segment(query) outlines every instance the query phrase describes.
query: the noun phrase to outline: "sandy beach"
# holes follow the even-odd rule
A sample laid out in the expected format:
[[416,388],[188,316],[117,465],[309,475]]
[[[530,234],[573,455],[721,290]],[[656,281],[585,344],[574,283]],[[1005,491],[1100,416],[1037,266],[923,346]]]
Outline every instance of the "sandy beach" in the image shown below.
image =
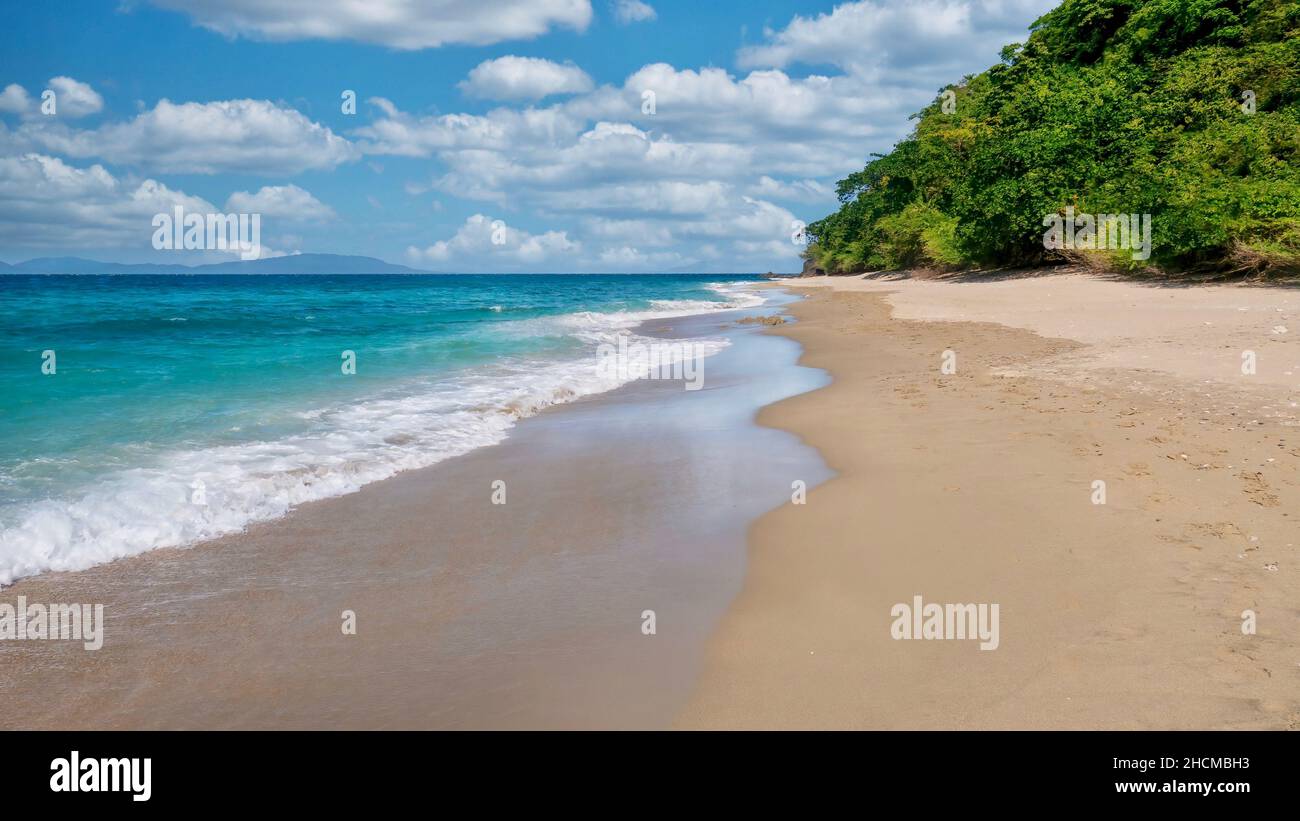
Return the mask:
[[[1161,287],[1068,274],[945,281],[891,277],[810,278],[773,284],[773,307],[652,323],[642,331],[677,338],[726,333],[734,344],[709,361],[705,391],[645,380],[528,418],[504,443],[297,509],[287,517],[184,550],[160,550],[79,572],[42,574],[5,589],[5,600],[101,602],[107,615],[103,650],[56,642],[6,642],[0,648],[0,726],[8,728],[1300,728],[1300,579],[1295,572],[1300,353],[1293,344],[1297,290],[1242,286]],[[996,641],[895,639],[895,606],[924,602],[998,607]],[[737,321],[777,312],[798,320],[773,327]],[[493,481],[509,480],[509,503],[491,504]],[[343,611],[357,614],[357,635],[339,631]],[[645,610],[656,611],[657,631],[643,632]]]
[[[690,728],[1300,728],[1300,621],[1295,512],[1300,496],[1296,432],[1300,353],[1294,342],[1300,297],[1295,289],[1240,286],[1161,287],[1074,274],[930,282],[902,277],[822,277],[783,282],[807,298],[790,310],[800,321],[771,330],[804,346],[803,364],[831,372],[831,386],[765,407],[759,422],[795,433],[818,450],[839,476],[760,519],[750,533],[750,562],[743,590],[712,640],[702,681],[675,725]],[[1001,641],[989,652],[970,640],[898,640],[891,635],[891,607],[920,595],[926,602],[999,604]],[[1245,351],[1254,352],[1254,373],[1243,373]]]

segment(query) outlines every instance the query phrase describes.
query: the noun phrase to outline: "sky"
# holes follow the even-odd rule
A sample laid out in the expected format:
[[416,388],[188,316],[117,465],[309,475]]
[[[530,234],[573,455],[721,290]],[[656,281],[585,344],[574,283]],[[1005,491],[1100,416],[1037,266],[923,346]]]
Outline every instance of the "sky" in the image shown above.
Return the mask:
[[796,0],[151,0],[53,0],[8,5],[0,35],[0,261],[14,263],[38,256],[81,256],[104,261],[197,264],[235,259],[231,251],[154,249],[154,215],[175,212],[260,214],[262,256],[302,253],[360,254],[433,272],[786,272],[800,268],[800,226],[836,210],[835,183],[910,132],[909,115],[934,100],[945,86],[996,62],[1002,45],[1025,40],[1029,26],[1058,0],[865,0],[839,3]]

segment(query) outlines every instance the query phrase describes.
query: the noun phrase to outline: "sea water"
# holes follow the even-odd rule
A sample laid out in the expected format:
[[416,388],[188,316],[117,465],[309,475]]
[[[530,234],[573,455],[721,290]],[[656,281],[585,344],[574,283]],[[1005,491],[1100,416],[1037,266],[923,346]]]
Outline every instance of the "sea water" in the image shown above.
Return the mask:
[[[354,491],[363,485],[500,442],[520,419],[556,404],[615,389],[629,377],[601,367],[596,351],[619,340],[646,321],[758,306],[764,300],[743,275],[374,275],[210,276],[0,276],[0,584],[50,570],[76,570],[161,547],[184,546],[283,515],[298,504]],[[692,340],[696,350],[719,352],[728,342],[722,337]]]

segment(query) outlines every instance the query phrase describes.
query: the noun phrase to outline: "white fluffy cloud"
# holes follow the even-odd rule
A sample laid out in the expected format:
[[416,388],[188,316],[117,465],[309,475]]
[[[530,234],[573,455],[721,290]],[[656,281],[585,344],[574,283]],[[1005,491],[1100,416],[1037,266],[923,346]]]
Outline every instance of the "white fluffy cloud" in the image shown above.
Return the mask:
[[172,189],[150,178],[137,182],[122,181],[98,164],[79,169],[58,158],[31,153],[22,156],[0,157],[0,246],[25,248],[114,247],[149,248],[154,229],[151,223],[154,214],[171,212],[176,205],[188,211],[211,212],[217,210],[205,200]]
[[11,113],[22,113],[27,111],[31,105],[31,100],[25,88],[17,84],[8,84],[0,94],[0,112]]
[[[383,115],[357,133],[366,152],[436,157],[446,170],[433,180],[433,187],[459,197],[505,204],[532,206],[555,212],[596,213],[616,218],[651,212],[675,215],[698,213],[739,201],[741,191],[761,198],[832,202],[829,180],[860,167],[865,159],[864,143],[879,135],[868,120],[885,104],[854,91],[851,79],[814,77],[797,81],[778,71],[756,72],[738,80],[721,69],[681,70],[659,63],[632,74],[622,88],[604,88],[562,104],[519,110],[500,108],[483,115],[455,114],[419,117],[402,112],[389,101],[379,101]],[[642,93],[654,91],[658,106],[653,114],[642,113]]]
[[501,101],[536,100],[552,95],[585,93],[593,88],[593,81],[583,70],[573,64],[561,64],[546,59],[515,56],[506,56],[485,61],[473,69],[459,87],[470,96]]
[[697,212],[718,205],[719,179],[743,174],[752,155],[742,147],[714,144],[676,143],[667,139],[657,139],[629,124],[601,122],[566,144],[539,143],[509,151],[470,149],[444,151],[440,155],[449,170],[436,184],[439,189],[470,198],[530,202],[550,209],[580,212],[661,210],[673,213]]
[[[172,215],[178,206],[188,213],[217,213],[219,209],[203,198],[190,195],[152,179],[120,179],[98,164],[80,169],[55,157],[32,153],[19,156],[0,157],[0,248],[47,249],[63,252],[77,248],[151,250],[155,230],[154,217],[159,214]],[[238,248],[222,250],[179,252],[157,262],[191,265],[228,260],[239,256]],[[260,258],[283,256],[286,252],[261,244]],[[297,189],[298,194],[280,195],[316,201],[307,192]],[[264,189],[254,196],[276,197],[266,191],[287,189]],[[235,202],[247,192],[238,192],[227,203]],[[286,235],[281,242],[298,240]]]
[[675,251],[645,251],[632,246],[620,246],[604,249],[598,256],[599,269],[605,271],[630,272],[642,271],[653,272],[662,272],[687,267],[693,259]]
[[49,79],[49,88],[55,92],[56,109],[57,115],[73,118],[85,116],[101,111],[103,107],[102,97],[89,85],[66,76],[60,76]]
[[557,107],[518,110],[499,108],[481,116],[461,113],[436,116],[417,117],[401,111],[389,99],[373,98],[370,102],[382,111],[382,116],[355,132],[364,153],[420,157],[427,157],[443,151],[457,149],[507,152],[547,140],[562,142],[576,137],[583,131],[583,120]]
[[437,242],[422,249],[412,246],[407,249],[407,257],[413,265],[449,270],[487,270],[491,271],[534,270],[571,266],[576,261],[581,248],[580,243],[569,239],[566,231],[547,231],[538,235],[512,227],[504,221],[476,213],[467,219],[452,238]]
[[[54,116],[64,119],[77,119],[103,110],[103,99],[90,85],[66,76],[55,76],[48,81],[46,89],[54,93]],[[40,111],[41,101],[28,93],[25,88],[17,84],[8,84],[0,94],[0,112],[19,114],[30,117],[45,116]]]
[[658,17],[654,8],[641,0],[614,0],[613,7],[613,13],[616,20],[620,23],[625,25],[637,22],[653,21]]
[[812,179],[805,179],[784,181],[763,174],[757,182],[748,188],[747,192],[752,196],[807,202],[833,204],[836,199],[834,187],[828,183]]
[[510,40],[531,39],[560,26],[584,32],[592,17],[591,0],[368,0],[361,2],[354,0],[151,0],[155,5],[188,14],[197,24],[228,36],[241,35],[276,41],[312,39],[352,40],[407,50],[437,47],[449,44],[485,45]]
[[[681,69],[662,63],[647,65],[628,77],[619,92],[586,102],[602,118],[624,118],[681,142],[723,144],[746,149],[754,157],[753,174],[810,175],[838,174],[862,166],[868,143],[891,143],[906,131],[906,112],[894,89],[882,89],[861,78],[849,76],[794,78],[779,70],[755,71],[739,78],[720,68]],[[653,94],[654,114],[643,114],[647,94]],[[573,111],[583,103],[575,101]]]
[[785,67],[795,63],[811,65],[834,65],[853,73],[884,67],[893,72],[922,69],[929,75],[945,76],[949,67],[985,50],[990,41],[996,49],[1005,43],[1024,40],[1030,22],[1058,4],[1060,0],[912,0],[900,3],[883,0],[863,0],[836,5],[831,11],[812,17],[795,16],[783,30],[765,30],[766,43],[742,49],[737,59],[742,68]]
[[175,103],[165,100],[130,120],[85,130],[36,122],[25,123],[6,137],[11,144],[23,150],[38,150],[76,158],[98,158],[112,163],[138,166],[160,173],[246,173],[293,174],[312,169],[329,169],[360,156],[349,141],[293,109],[281,107],[268,101],[246,99],[203,103]]
[[[545,108],[498,108],[483,114],[412,115],[387,100],[373,100],[381,115],[355,134],[363,152],[435,158],[442,168],[428,186],[448,195],[518,209],[578,230],[586,240],[587,259],[566,269],[618,269],[615,260],[634,270],[711,266],[732,269],[796,263],[800,247],[788,241],[797,217],[780,203],[818,202],[826,210],[834,205],[833,180],[864,164],[864,144],[877,135],[870,114],[898,105],[869,95],[853,77],[794,79],[780,71],[764,71],[737,78],[720,69],[684,70],[656,63],[632,74],[621,87],[606,87]],[[471,255],[461,266],[477,264],[478,254],[463,242],[447,241],[423,252],[419,262],[455,266],[458,253]],[[654,113],[642,110],[644,90],[656,93]]]
[[331,219],[336,216],[333,210],[305,190],[295,185],[264,186],[255,193],[244,191],[231,193],[224,208],[229,213],[255,213],[297,221],[317,221]]
[[[507,186],[565,184],[574,189],[598,178],[609,183],[625,173],[640,179],[677,178],[700,179],[741,177],[754,184],[763,173],[775,178],[836,175],[859,168],[865,160],[865,142],[901,135],[903,116],[890,131],[882,131],[870,122],[879,113],[897,108],[897,101],[871,96],[853,79],[816,77],[795,80],[778,71],[755,72],[739,80],[720,69],[679,70],[662,63],[640,69],[619,89],[606,87],[571,101],[543,108],[497,109],[482,115],[459,114],[419,117],[403,112],[387,100],[377,101],[384,114],[355,133],[367,153],[440,157],[463,191],[487,200],[474,191],[505,195]],[[643,114],[642,95],[649,90],[657,96],[655,113]]]

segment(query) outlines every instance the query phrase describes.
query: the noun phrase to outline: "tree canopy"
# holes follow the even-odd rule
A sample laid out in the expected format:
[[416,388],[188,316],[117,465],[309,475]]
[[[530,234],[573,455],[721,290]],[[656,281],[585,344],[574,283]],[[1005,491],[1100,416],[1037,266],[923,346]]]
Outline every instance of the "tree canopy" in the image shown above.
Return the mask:
[[[1081,258],[1106,268],[1166,272],[1212,272],[1276,276],[1300,274],[1300,3],[1295,0],[1067,0],[1035,22],[1025,43],[1004,47],[1000,63],[945,89],[919,114],[912,134],[837,185],[841,209],[808,227],[807,257],[814,266],[840,273],[921,266],[947,268],[1039,264]],[[1057,250],[1044,247],[1045,220],[1068,209],[1083,214],[1151,214],[1151,257],[1139,260],[1126,250]]]

